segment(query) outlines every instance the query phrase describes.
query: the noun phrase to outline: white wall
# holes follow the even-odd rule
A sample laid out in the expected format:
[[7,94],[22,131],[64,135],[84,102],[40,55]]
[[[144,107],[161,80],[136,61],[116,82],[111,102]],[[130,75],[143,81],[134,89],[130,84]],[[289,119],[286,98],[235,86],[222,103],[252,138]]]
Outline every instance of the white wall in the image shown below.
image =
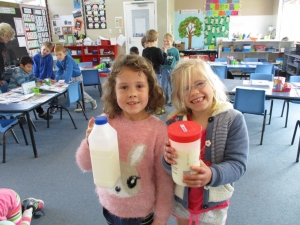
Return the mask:
[[267,15],[261,16],[257,15],[255,16],[231,16],[230,20],[231,18],[229,29],[229,39],[232,39],[234,33],[238,33],[238,32],[243,34],[245,33],[247,37],[250,32],[252,36],[253,35],[261,34],[263,37],[268,34],[268,26],[273,25],[275,29],[276,25],[277,17],[277,15]]

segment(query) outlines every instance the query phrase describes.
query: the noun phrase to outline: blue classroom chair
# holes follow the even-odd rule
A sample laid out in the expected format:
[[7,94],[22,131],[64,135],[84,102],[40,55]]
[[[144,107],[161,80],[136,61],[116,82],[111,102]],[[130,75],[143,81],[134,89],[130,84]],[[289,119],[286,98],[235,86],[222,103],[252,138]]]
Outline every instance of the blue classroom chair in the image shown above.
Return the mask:
[[227,77],[227,66],[219,65],[216,66],[212,65],[211,67],[215,74],[221,79],[226,79]]
[[16,142],[19,143],[19,142],[13,130],[14,127],[19,124],[20,127],[22,131],[25,141],[26,145],[28,145],[27,139],[24,130],[22,123],[17,119],[0,119],[0,133],[3,133],[2,143],[3,147],[3,163],[7,162],[6,161],[6,136],[7,132],[11,131],[12,134]]
[[[281,117],[283,117],[284,110],[285,108],[285,104],[287,105],[286,118],[285,123],[285,127],[287,127],[288,118],[289,110],[289,103],[292,102],[290,103],[300,104],[300,101],[284,100],[283,106],[282,109]],[[295,82],[300,82],[300,76],[291,76],[290,75],[289,80],[290,83]]]
[[[49,116],[50,108],[52,107],[56,107],[54,108],[60,109],[60,119],[62,119],[62,109],[66,110],[68,113],[73,124],[75,129],[77,129],[76,125],[68,109],[66,108],[70,107],[70,105],[77,102],[77,103],[81,108],[86,120],[88,120],[84,109],[82,106],[81,102],[80,102],[82,99],[80,88],[80,82],[78,81],[76,82],[71,83],[68,85],[67,96],[65,97],[59,98],[54,100],[50,102],[51,107],[50,106],[47,110],[48,117]],[[51,120],[47,120],[47,128],[49,128],[49,121]]]
[[[274,77],[273,74],[259,73],[251,73],[250,76],[250,80],[264,80],[273,81]],[[267,98],[265,99],[267,100],[271,100],[270,107],[269,120],[268,124],[272,123],[271,122],[272,113],[273,105],[273,99]]]
[[[241,78],[242,80],[242,77],[245,77],[245,80],[248,75],[246,75],[254,72],[255,72],[255,70],[251,68],[246,68],[248,69],[242,69]],[[244,58],[244,62],[258,62],[258,58]]]
[[243,113],[259,115],[263,115],[263,120],[261,136],[260,145],[262,145],[264,132],[265,130],[265,123],[266,119],[267,111],[265,108],[265,92],[264,90],[260,90],[246,89],[236,88],[234,104],[234,109],[235,109]]

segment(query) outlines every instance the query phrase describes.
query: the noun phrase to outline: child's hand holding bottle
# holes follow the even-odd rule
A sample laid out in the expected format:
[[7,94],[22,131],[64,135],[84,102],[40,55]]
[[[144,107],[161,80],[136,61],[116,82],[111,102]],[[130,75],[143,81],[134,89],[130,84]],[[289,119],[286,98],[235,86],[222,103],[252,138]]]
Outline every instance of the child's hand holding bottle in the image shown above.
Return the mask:
[[200,161],[200,166],[191,166],[191,170],[196,172],[196,174],[185,174],[183,179],[183,183],[184,183],[189,187],[195,188],[197,187],[201,187],[206,185],[209,183],[210,183],[212,176],[212,172],[209,166],[207,166],[201,159]]

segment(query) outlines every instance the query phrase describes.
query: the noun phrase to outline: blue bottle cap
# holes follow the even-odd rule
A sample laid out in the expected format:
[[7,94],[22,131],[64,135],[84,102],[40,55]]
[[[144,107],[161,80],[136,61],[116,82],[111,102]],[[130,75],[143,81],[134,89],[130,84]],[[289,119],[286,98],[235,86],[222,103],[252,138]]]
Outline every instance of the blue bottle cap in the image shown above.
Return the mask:
[[97,116],[94,121],[95,124],[98,125],[102,125],[107,123],[108,121],[107,117],[105,116]]

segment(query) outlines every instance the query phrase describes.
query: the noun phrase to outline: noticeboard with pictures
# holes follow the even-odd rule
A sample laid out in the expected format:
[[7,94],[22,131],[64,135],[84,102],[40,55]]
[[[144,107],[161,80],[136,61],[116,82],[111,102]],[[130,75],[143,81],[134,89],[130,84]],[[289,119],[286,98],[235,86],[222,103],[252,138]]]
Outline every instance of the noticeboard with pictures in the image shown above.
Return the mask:
[[86,21],[86,28],[89,29],[107,29],[106,12],[105,4],[105,0],[87,0],[84,2],[84,6]]
[[30,55],[34,55],[39,52],[40,48],[40,46],[42,43],[51,41],[50,36],[50,34],[48,26],[48,20],[47,11],[45,7],[33,6],[25,5],[21,4],[20,7],[24,25],[25,32],[26,32],[25,36],[28,50]]

